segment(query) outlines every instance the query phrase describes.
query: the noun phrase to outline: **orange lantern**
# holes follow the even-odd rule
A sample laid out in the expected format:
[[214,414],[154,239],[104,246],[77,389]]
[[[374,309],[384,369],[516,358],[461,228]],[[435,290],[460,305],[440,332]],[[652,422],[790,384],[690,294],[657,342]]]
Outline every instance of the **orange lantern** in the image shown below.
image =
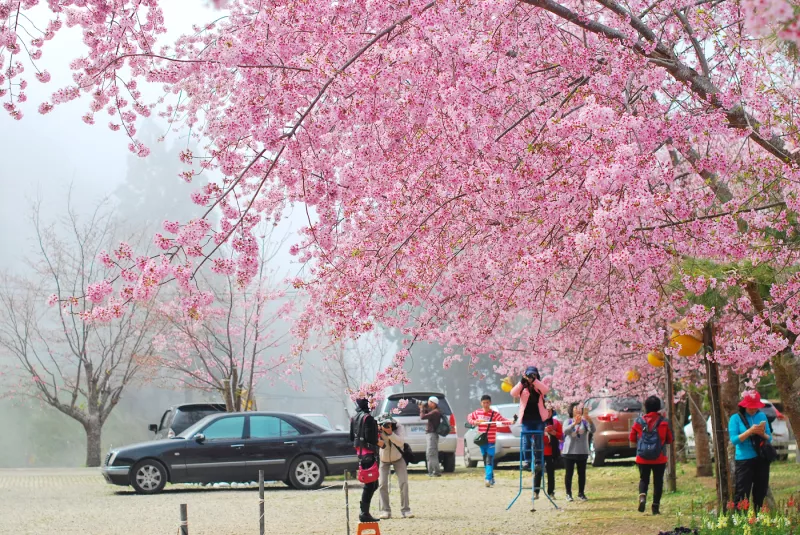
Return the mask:
[[513,386],[512,387],[511,381],[509,377],[507,377],[502,381],[501,386],[501,390],[506,393],[508,393],[512,390]]
[[[697,354],[703,346],[702,338],[702,334],[699,330],[693,329],[688,329],[688,324],[685,319],[681,319],[680,321],[668,324],[673,330],[670,336],[669,346],[675,348],[680,348],[678,352],[679,356],[687,357]],[[682,330],[685,334],[679,334]]]
[[648,363],[653,366],[659,368],[664,366],[664,354],[660,351],[655,351],[648,353],[647,358]]
[[634,382],[638,381],[641,377],[640,373],[637,369],[632,369],[626,372],[625,377],[626,381],[631,383]]

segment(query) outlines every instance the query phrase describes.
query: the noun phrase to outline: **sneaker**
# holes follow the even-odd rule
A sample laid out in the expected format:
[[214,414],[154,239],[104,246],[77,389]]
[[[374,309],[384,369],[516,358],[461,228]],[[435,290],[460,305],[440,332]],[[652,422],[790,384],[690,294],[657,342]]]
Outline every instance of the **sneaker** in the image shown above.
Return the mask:
[[485,487],[490,488],[492,484],[491,480],[487,480],[489,479],[485,480]]
[[574,501],[572,495],[568,494],[567,494],[565,498],[567,502],[572,502]]
[[584,495],[586,494],[579,494],[578,497],[578,499],[584,502],[588,501],[588,498]]
[[641,513],[645,512],[646,504],[646,494],[640,494],[639,497],[638,511]]
[[530,463],[527,463],[527,462],[523,464],[523,470],[526,471],[530,472],[531,471],[531,467]]
[[431,475],[433,476],[431,477],[442,477],[442,474],[440,473],[436,473]]
[[408,512],[403,512],[402,515],[403,518],[414,518],[415,515],[410,511],[406,511]]
[[539,498],[539,493],[537,492],[535,492],[533,498],[534,496],[534,500],[540,499]]
[[652,514],[655,515],[660,515],[660,505],[656,503],[653,503],[651,507],[652,509]]
[[491,481],[491,486],[493,487],[495,485],[495,481],[493,478]]
[[391,513],[389,512],[385,512],[385,511],[380,513],[378,518],[383,520],[390,519],[391,519]]

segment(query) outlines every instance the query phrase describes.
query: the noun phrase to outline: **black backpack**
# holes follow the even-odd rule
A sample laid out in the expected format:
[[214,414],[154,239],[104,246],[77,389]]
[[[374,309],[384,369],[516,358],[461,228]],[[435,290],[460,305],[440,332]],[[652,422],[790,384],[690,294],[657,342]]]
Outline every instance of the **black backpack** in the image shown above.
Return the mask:
[[658,459],[662,454],[664,446],[661,441],[658,431],[660,424],[665,420],[660,415],[651,431],[648,427],[647,422],[640,416],[635,420],[642,428],[642,434],[637,443],[637,456],[645,460],[649,460],[653,461]]
[[355,417],[354,427],[354,440],[353,444],[355,448],[362,448],[367,446],[364,435],[364,425],[366,417],[370,415],[366,413],[362,413]]

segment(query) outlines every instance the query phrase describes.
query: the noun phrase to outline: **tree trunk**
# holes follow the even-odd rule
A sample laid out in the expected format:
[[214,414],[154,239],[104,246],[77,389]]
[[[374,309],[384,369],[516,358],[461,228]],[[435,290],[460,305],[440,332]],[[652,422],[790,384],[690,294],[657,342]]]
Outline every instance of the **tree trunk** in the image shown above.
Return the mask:
[[102,423],[96,418],[91,418],[83,424],[87,439],[86,456],[86,467],[97,467],[101,466],[102,453],[101,452],[101,439]]
[[675,432],[675,441],[676,461],[682,463],[686,463],[687,459],[686,450],[687,440],[683,424],[684,425],[687,408],[687,401],[681,401],[675,405],[675,420],[672,424]]
[[722,382],[721,389],[721,397],[724,435],[723,438],[727,446],[727,458],[730,477],[728,482],[730,495],[734,496],[735,470],[735,449],[731,444],[728,429],[728,423],[731,416],[738,411],[738,403],[740,399],[740,379],[738,375],[734,373],[732,369],[728,367],[725,371],[726,380]]
[[709,477],[713,476],[713,465],[711,460],[710,447],[710,436],[707,430],[707,415],[702,411],[703,401],[703,397],[695,388],[691,388],[688,393],[689,397],[689,401],[688,405],[691,416],[691,422],[694,435],[695,443],[696,477]]
[[795,432],[795,441],[798,447],[797,459],[800,463],[800,362],[789,348],[772,357],[771,362],[776,384],[784,409],[784,413],[790,424],[790,428]]
[[[720,381],[718,363],[710,361],[706,356],[705,361],[710,403],[716,473],[717,511],[721,512],[726,510],[727,504],[732,495],[730,489],[731,474],[727,461],[727,445],[724,439],[724,428],[722,410]],[[707,353],[713,354],[716,348],[714,338],[714,326],[710,320],[703,328],[703,340]]]

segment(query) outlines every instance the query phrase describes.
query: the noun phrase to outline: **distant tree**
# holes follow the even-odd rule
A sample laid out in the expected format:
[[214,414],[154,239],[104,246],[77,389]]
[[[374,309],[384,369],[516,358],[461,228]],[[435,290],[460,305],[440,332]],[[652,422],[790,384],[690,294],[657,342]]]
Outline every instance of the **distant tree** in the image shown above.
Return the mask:
[[[124,304],[113,300],[102,306],[94,304],[105,298],[111,286],[106,277],[110,268],[99,258],[104,248],[115,249],[118,256],[127,256],[130,245],[111,243],[117,230],[107,202],[101,203],[85,221],[77,215],[68,201],[66,216],[48,224],[42,220],[39,202],[34,205],[31,221],[37,237],[37,253],[30,260],[33,274],[27,277],[3,276],[0,288],[0,346],[17,359],[10,374],[17,374],[21,384],[10,394],[31,395],[80,423],[86,434],[86,466],[99,466],[101,462],[101,435],[103,427],[127,387],[141,370],[141,364],[152,351],[152,336],[159,327],[152,309],[145,303]],[[93,320],[114,317],[114,322]]]

